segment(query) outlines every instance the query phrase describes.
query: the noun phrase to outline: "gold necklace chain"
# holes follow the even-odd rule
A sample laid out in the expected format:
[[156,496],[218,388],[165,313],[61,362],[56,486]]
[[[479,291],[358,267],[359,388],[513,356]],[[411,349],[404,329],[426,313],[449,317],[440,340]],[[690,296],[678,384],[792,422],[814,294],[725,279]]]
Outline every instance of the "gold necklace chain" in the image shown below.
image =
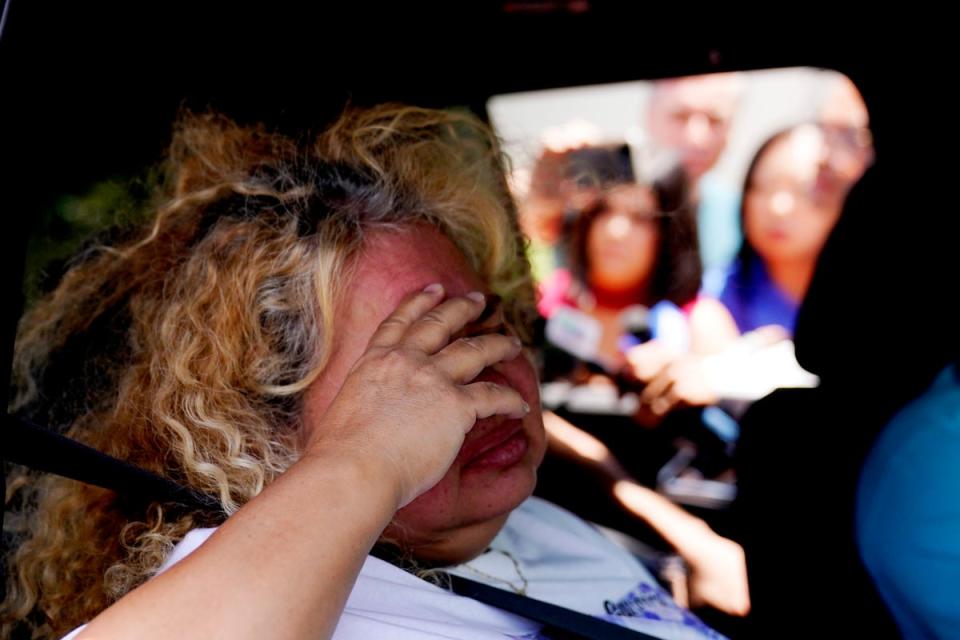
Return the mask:
[[516,586],[512,581],[488,574],[473,567],[468,563],[461,564],[461,566],[477,575],[505,584],[511,588],[514,592],[524,596],[527,595],[528,580],[523,574],[520,568],[519,562],[509,552],[502,550],[489,548],[484,553],[493,551],[502,554],[510,560],[521,582],[521,586]]

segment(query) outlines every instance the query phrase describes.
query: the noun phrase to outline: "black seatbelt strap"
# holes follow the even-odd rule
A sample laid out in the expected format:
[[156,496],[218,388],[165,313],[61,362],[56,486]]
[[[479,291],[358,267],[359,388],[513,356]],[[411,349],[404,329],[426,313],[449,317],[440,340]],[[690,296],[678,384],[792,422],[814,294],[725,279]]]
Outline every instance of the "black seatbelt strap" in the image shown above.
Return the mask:
[[219,499],[194,491],[155,474],[105,454],[88,446],[39,426],[23,417],[7,414],[3,431],[3,459],[11,462],[115,491],[126,498],[141,499],[145,502],[156,501],[166,501],[214,512],[222,511]]
[[542,631],[547,637],[557,640],[658,640],[653,636],[637,631],[588,615],[536,599],[514,593],[452,574],[446,574],[450,579],[452,590],[459,595],[473,599],[501,610],[516,614],[544,625]]

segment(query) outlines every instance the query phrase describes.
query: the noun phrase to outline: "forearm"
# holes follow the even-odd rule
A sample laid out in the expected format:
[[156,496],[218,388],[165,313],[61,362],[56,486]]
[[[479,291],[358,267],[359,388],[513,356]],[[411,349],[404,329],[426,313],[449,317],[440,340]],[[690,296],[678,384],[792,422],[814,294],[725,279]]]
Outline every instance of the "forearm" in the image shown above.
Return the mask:
[[618,500],[632,512],[645,521],[658,533],[682,556],[694,555],[705,539],[717,536],[703,520],[692,515],[663,496],[648,488],[631,481],[618,481],[614,487],[614,493]]
[[376,471],[335,456],[307,456],[223,524],[198,550],[167,571],[132,592],[98,616],[79,637],[103,639],[136,637],[146,639],[175,638],[180,639],[222,637],[231,639],[260,638],[290,639],[330,637],[365,557],[396,509],[396,498],[391,489],[376,481]]
[[551,411],[546,411],[543,415],[544,424],[548,437],[549,448],[562,457],[573,460],[588,467],[601,475],[609,482],[631,478],[627,472],[603,442]]
[[684,549],[688,549],[699,541],[705,533],[713,533],[701,519],[690,514],[656,492],[641,485],[632,479],[602,442],[552,412],[546,412],[544,416],[544,423],[549,436],[551,448],[561,455],[577,460],[603,473],[613,484],[613,490],[617,499],[635,515],[645,521],[682,554]]

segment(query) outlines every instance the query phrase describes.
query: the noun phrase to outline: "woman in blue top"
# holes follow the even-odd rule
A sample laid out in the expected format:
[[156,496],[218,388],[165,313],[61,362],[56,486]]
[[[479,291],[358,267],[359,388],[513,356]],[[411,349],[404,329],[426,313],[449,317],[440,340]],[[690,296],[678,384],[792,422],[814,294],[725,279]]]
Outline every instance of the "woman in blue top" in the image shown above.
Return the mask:
[[745,333],[766,325],[780,325],[792,334],[797,310],[807,290],[821,249],[839,217],[849,184],[835,169],[826,135],[818,125],[804,124],[776,134],[761,146],[748,169],[745,181],[741,217],[745,239],[734,263],[729,270],[719,298],[730,312],[740,332]]
[[631,350],[628,355],[634,374],[647,384],[639,401],[660,416],[683,406],[708,406],[725,400],[738,405],[727,409],[740,414],[747,404],[780,386],[808,386],[816,381],[796,363],[791,345],[785,343],[793,334],[798,308],[810,284],[820,252],[838,219],[848,190],[858,176],[842,169],[836,144],[820,124],[802,124],[776,134],[761,146],[747,170],[741,212],[744,240],[736,258],[726,274],[721,287],[708,286],[717,279],[708,275],[698,306],[706,308],[708,302],[718,298],[721,304],[691,321],[693,335],[707,336],[708,348],[699,349],[693,356],[677,359],[666,359],[645,344]]

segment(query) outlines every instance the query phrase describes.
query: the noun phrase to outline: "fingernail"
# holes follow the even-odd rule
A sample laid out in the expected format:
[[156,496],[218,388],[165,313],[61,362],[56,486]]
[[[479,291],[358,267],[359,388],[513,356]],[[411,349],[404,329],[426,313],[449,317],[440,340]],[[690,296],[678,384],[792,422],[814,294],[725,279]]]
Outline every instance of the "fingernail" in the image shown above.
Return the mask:
[[524,401],[522,406],[525,414],[530,412],[530,407],[528,403]]
[[478,291],[471,291],[465,295],[472,300],[479,303],[485,303],[486,297],[482,292]]
[[429,294],[437,294],[442,293],[443,289],[443,285],[439,283],[433,283],[426,286],[422,291]]
[[522,342],[519,338],[515,336],[511,336],[510,339],[512,343],[515,347],[520,347],[522,346]]

